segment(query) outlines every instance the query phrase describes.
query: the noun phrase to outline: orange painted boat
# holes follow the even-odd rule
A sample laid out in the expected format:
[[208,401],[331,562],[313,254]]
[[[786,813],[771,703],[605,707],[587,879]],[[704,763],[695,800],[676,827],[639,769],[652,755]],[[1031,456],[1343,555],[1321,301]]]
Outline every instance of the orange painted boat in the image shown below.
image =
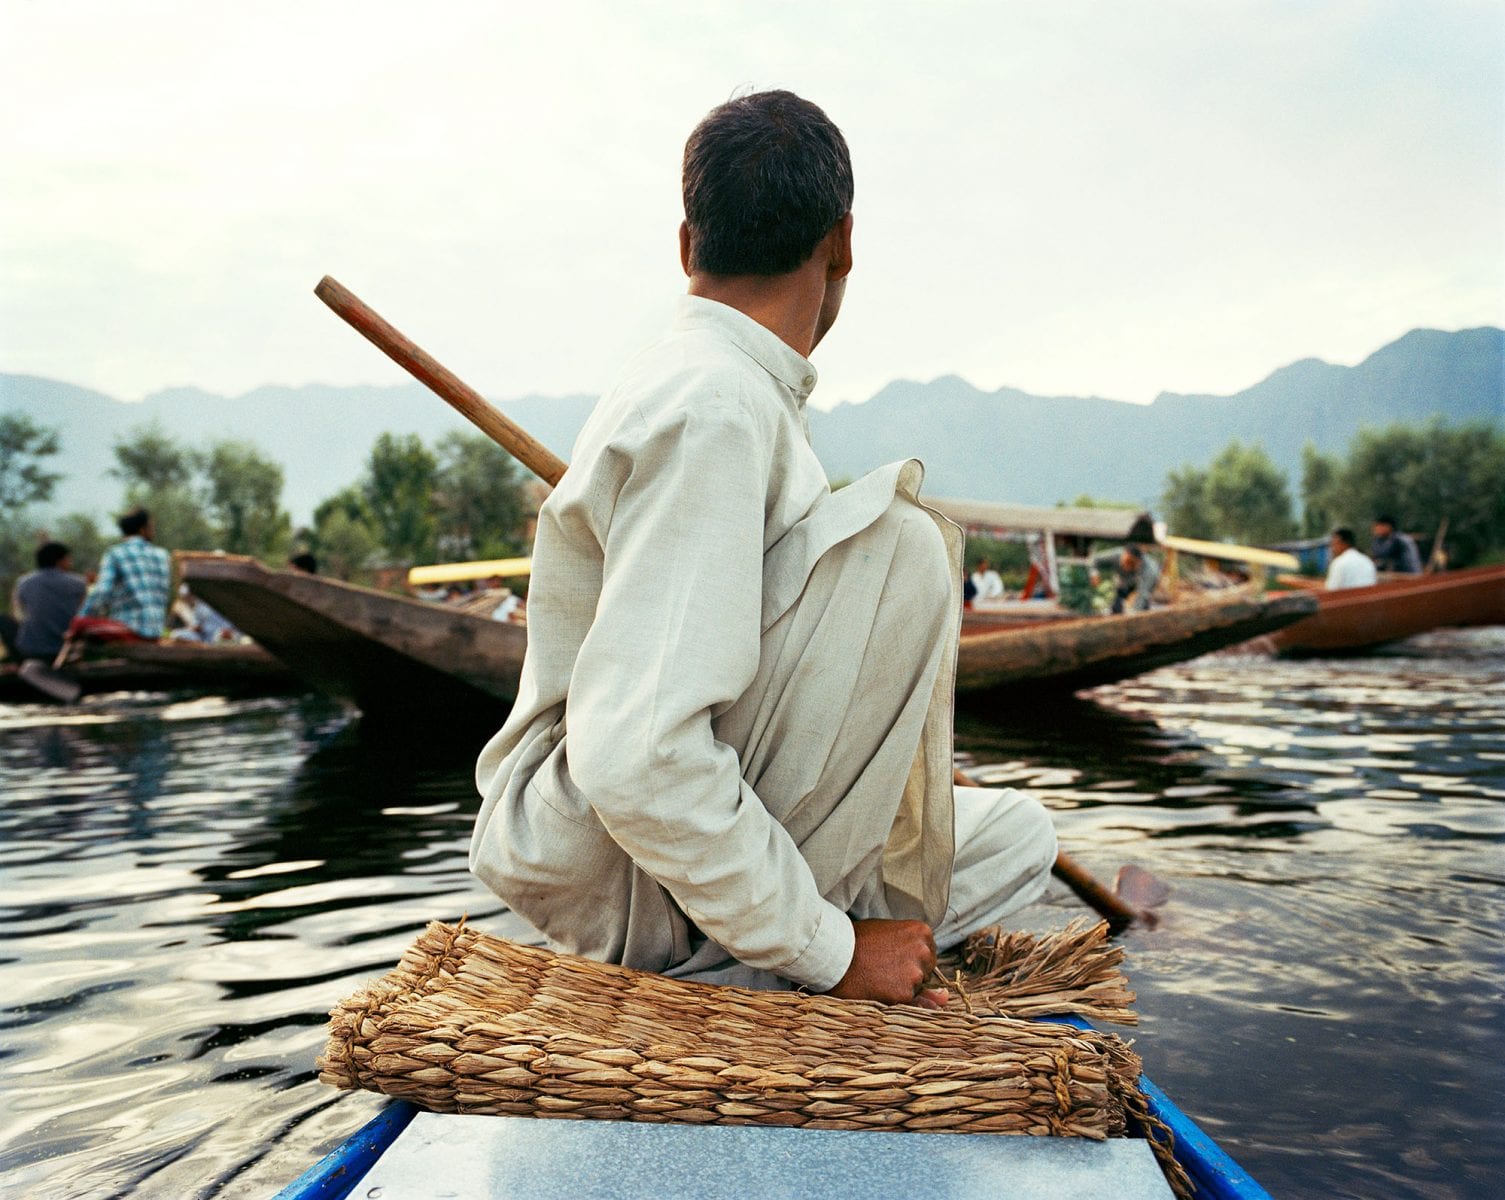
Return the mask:
[[1309,592],[1318,598],[1318,612],[1269,636],[1275,650],[1290,655],[1361,651],[1438,628],[1505,624],[1505,564],[1422,575],[1394,577],[1369,587]]

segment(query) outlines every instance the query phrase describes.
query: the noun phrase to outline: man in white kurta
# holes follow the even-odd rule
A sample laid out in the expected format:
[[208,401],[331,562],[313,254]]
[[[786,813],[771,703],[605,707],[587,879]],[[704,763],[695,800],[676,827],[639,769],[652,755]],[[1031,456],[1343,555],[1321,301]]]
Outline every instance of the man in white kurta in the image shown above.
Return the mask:
[[[470,854],[473,871],[559,949],[664,973],[895,1001],[919,998],[936,950],[1038,896],[1056,852],[1049,820],[1035,801],[1018,793],[951,787],[951,698],[959,618],[960,532],[919,503],[920,464],[894,463],[833,494],[809,443],[804,407],[817,378],[807,354],[834,321],[850,262],[850,188],[814,227],[813,246],[781,270],[711,271],[696,244],[714,240],[695,192],[728,139],[798,157],[814,139],[818,158],[846,145],[818,108],[786,93],[760,93],[715,109],[687,146],[682,257],[692,284],[669,333],[630,362],[582,430],[569,471],[540,511],[529,600],[529,645],[513,715],[482,752],[476,775],[484,797]],[[719,211],[744,212],[768,201],[755,195]]]
[[1334,531],[1330,537],[1329,548],[1331,559],[1325,582],[1326,589],[1335,590],[1371,586],[1377,583],[1377,571],[1373,561],[1356,548],[1353,532],[1345,527]]

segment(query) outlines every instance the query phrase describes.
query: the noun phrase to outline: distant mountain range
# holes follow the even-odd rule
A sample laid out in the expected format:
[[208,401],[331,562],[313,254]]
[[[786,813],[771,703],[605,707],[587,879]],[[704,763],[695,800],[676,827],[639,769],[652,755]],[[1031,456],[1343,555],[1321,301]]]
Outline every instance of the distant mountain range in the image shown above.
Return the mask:
[[[1147,406],[1100,398],[1034,396],[1008,387],[989,394],[952,375],[926,383],[895,381],[866,402],[810,412],[814,447],[832,477],[853,476],[893,459],[916,456],[927,463],[926,492],[937,495],[1040,505],[1069,501],[1082,493],[1155,507],[1168,471],[1185,463],[1204,465],[1233,438],[1262,445],[1298,488],[1302,446],[1309,440],[1326,452],[1342,452],[1359,427],[1424,420],[1505,422],[1505,330],[1489,327],[1453,332],[1414,330],[1350,368],[1309,358],[1281,368],[1259,383],[1232,396],[1163,394]],[[358,479],[372,443],[381,432],[417,433],[429,442],[466,423],[416,383],[391,387],[267,386],[233,399],[191,388],[169,389],[132,404],[70,384],[27,375],[0,374],[0,412],[19,411],[59,431],[62,449],[52,468],[65,472],[49,511],[87,511],[102,518],[119,506],[122,488],[107,472],[114,462],[110,447],[134,428],[154,421],[190,445],[228,437],[252,441],[286,469],[285,503],[298,523],[307,520],[318,501]],[[504,411],[565,458],[595,398],[530,396],[500,403]]]

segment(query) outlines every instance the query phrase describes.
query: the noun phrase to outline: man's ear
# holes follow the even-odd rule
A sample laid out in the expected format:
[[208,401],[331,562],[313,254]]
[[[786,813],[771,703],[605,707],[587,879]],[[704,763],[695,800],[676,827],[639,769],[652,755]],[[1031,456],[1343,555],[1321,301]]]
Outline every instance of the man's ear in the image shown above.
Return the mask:
[[853,268],[852,241],[853,215],[849,212],[834,226],[828,236],[829,252],[827,279],[832,282],[845,278]]
[[687,277],[691,275],[690,256],[691,251],[690,240],[690,233],[687,222],[682,221],[679,228],[679,236],[680,258],[683,271]]

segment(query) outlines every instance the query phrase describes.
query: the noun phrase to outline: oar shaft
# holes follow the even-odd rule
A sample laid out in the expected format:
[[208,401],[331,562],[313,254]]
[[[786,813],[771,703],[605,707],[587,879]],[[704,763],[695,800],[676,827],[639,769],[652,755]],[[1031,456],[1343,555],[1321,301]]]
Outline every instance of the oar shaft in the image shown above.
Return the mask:
[[488,401],[424,351],[333,278],[326,276],[315,289],[315,294],[337,314],[396,363],[418,379],[519,460],[527,468],[553,487],[565,473],[566,463],[493,406]]
[[[1111,928],[1118,930],[1128,928],[1140,914],[1114,893],[1102,885],[1084,868],[1066,853],[1059,850],[1051,872],[1066,884],[1074,893],[1108,922]],[[975,787],[981,786],[957,768],[953,770],[953,780],[958,786]]]
[[1122,930],[1133,924],[1140,914],[1099,882],[1077,862],[1063,851],[1059,851],[1052,868],[1053,874],[1060,879],[1081,899],[1106,920],[1113,930]]

